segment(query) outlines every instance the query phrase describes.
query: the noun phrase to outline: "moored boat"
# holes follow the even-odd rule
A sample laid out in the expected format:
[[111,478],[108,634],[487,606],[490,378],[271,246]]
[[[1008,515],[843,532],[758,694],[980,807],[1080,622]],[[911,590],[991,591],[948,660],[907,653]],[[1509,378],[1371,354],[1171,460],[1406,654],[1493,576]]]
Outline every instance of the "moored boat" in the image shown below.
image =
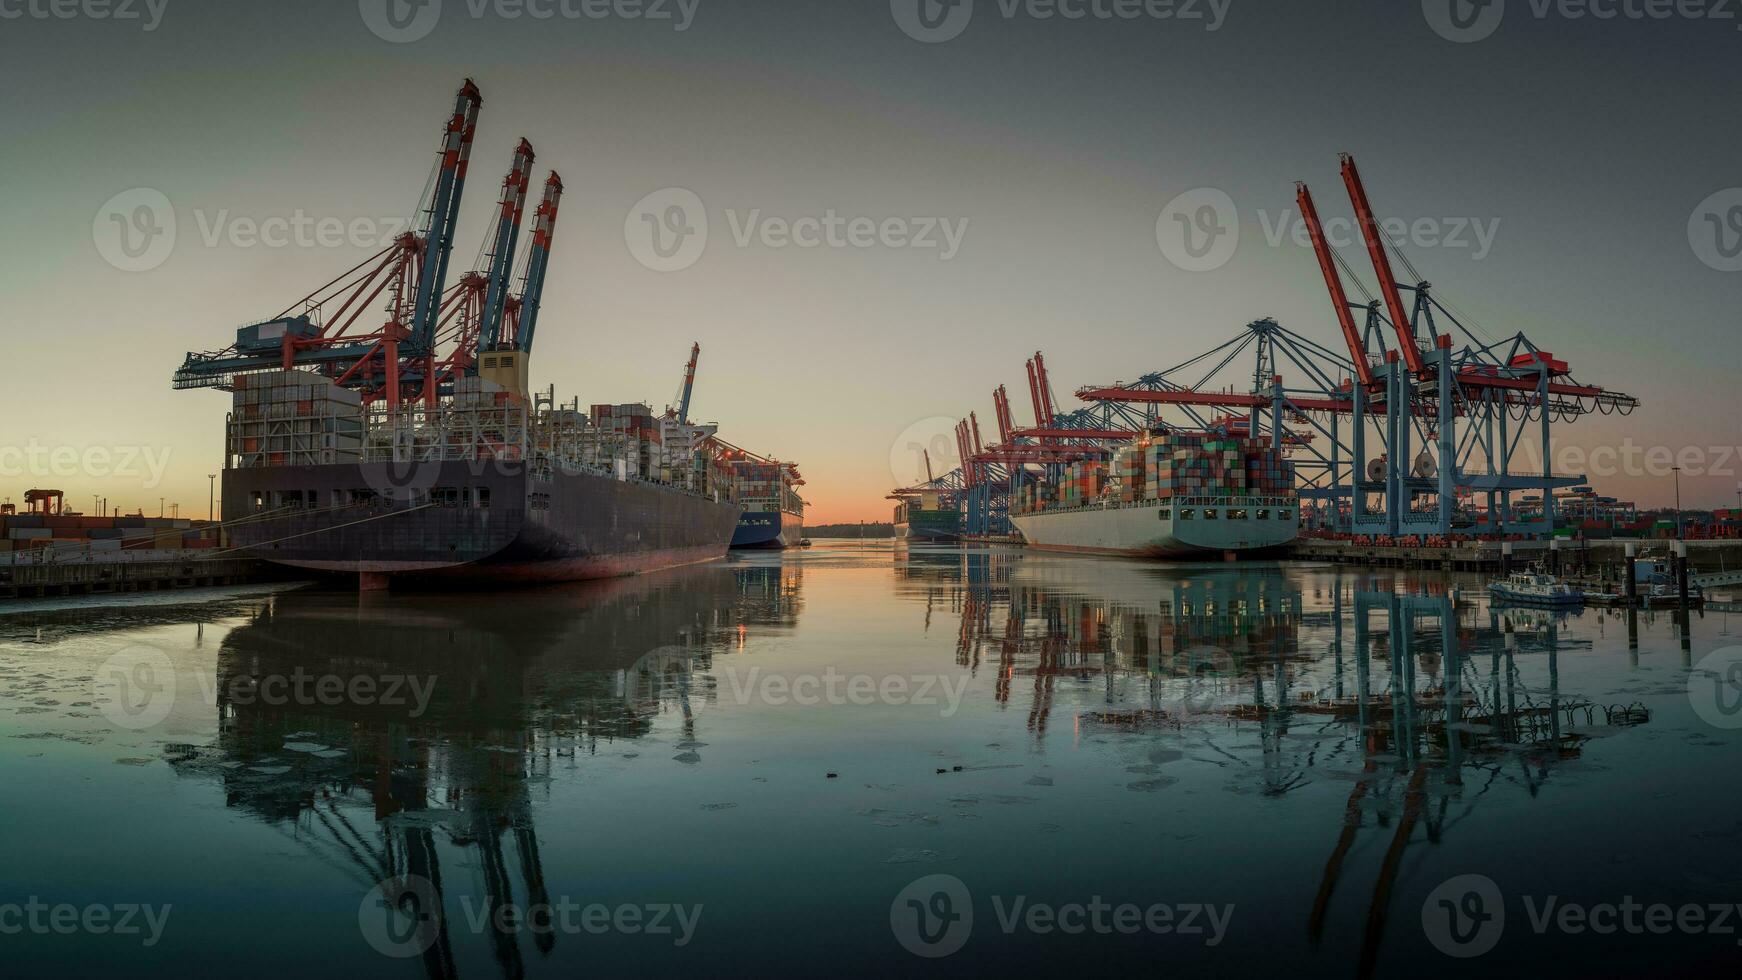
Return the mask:
[[1584,592],[1549,574],[1539,571],[1513,572],[1505,578],[1489,583],[1489,590],[1495,598],[1509,602],[1536,605],[1563,606],[1583,605],[1585,598]]

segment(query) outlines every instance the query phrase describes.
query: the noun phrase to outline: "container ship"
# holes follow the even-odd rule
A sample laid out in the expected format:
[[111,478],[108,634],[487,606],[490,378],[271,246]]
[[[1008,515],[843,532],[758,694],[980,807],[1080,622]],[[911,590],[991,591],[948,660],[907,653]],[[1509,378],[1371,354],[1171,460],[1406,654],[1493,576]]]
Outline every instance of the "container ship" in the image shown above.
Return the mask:
[[894,509],[893,520],[895,538],[913,541],[953,541],[961,539],[961,510],[949,493],[926,490],[901,498]]
[[[435,169],[419,211],[419,226],[275,315],[237,331],[231,347],[187,356],[172,381],[177,389],[212,388],[232,392],[222,485],[224,530],[230,545],[246,554],[299,569],[356,575],[360,589],[384,588],[392,576],[486,585],[611,577],[724,557],[742,510],[730,497],[730,476],[714,442],[715,427],[687,423],[687,397],[699,348],[692,349],[682,416],[657,418],[646,405],[593,405],[590,412],[529,388],[528,372],[563,190],[561,176],[549,172],[530,222],[530,241],[520,246],[536,151],[526,138],[516,142],[476,269],[447,282],[482,96],[470,78],[461,86],[442,125]],[[424,175],[427,157],[407,159],[407,181]]]
[[732,497],[744,510],[732,536],[731,547],[737,549],[781,549],[797,547],[804,538],[804,519],[805,503],[796,488],[805,484],[795,464],[752,457],[739,451],[740,455],[727,461],[731,476]]
[[1097,460],[1071,463],[1058,486],[1029,485],[1022,488],[1010,519],[1030,547],[1042,550],[1164,559],[1191,559],[1278,554],[1299,535],[1299,511],[1292,466],[1277,456],[1265,442],[1212,431],[1158,430],[1116,450],[1110,466]]
[[706,449],[707,427],[660,425],[645,405],[593,406],[591,415],[541,399],[525,403],[486,379],[463,380],[433,409],[402,413],[365,409],[355,394],[309,372],[291,371],[237,378],[222,489],[224,523],[231,547],[274,563],[325,573],[356,574],[361,588],[384,588],[389,576],[482,585],[614,577],[724,557],[742,509],[729,499],[730,474]]

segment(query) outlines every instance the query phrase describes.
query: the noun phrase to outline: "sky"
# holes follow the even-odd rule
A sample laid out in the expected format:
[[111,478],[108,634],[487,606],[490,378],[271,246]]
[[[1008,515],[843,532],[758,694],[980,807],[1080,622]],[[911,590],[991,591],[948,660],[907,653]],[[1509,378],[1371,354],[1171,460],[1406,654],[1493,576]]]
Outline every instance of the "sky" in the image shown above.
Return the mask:
[[[485,99],[454,253],[456,270],[476,258],[515,142],[524,135],[567,183],[531,370],[534,384],[586,402],[673,402],[691,341],[703,347],[692,413],[744,448],[801,463],[812,523],[888,519],[887,490],[917,473],[913,445],[945,446],[950,422],[974,410],[990,436],[994,387],[1009,384],[1018,424],[1030,421],[1023,360],[1044,350],[1061,404],[1081,385],[1132,379],[1216,346],[1262,316],[1331,347],[1340,337],[1313,253],[1295,242],[1294,182],[1307,180],[1326,219],[1348,219],[1337,154],[1355,153],[1377,213],[1406,223],[1401,249],[1442,296],[1496,338],[1523,331],[1587,382],[1638,395],[1640,412],[1565,425],[1558,436],[1601,490],[1657,506],[1674,499],[1673,458],[1688,506],[1734,506],[1739,498],[1737,312],[1742,293],[1742,137],[1732,115],[1742,72],[1742,9],[1713,3],[1712,16],[1649,18],[1641,1],[1469,3],[1465,0],[959,0],[397,0],[284,3],[117,0],[0,0],[0,77],[12,108],[0,155],[0,310],[9,347],[0,399],[0,494],[19,502],[29,486],[57,486],[80,508],[101,494],[112,506],[204,516],[210,474],[221,468],[224,393],[170,390],[170,375],[188,350],[215,350],[377,250],[416,208],[459,82],[474,77]],[[1236,217],[1206,256],[1182,247],[1186,226],[1209,202]],[[1339,251],[1372,289],[1365,252],[1352,240]]]

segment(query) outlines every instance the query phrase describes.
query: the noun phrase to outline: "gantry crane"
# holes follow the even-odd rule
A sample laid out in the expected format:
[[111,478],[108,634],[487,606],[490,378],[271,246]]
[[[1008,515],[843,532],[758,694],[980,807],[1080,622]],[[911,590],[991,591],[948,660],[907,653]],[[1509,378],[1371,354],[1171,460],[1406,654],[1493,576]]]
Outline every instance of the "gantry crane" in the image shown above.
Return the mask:
[[963,464],[964,531],[970,535],[1002,536],[1012,533],[1009,517],[1010,504],[1025,483],[1039,477],[1056,481],[1068,463],[1109,455],[1111,443],[1128,441],[1138,436],[1140,429],[1117,427],[1122,417],[1131,416],[1122,406],[1112,402],[1098,403],[1061,416],[1056,410],[1043,352],[1037,352],[1026,364],[1035,425],[1021,429],[1016,427],[1006,387],[1001,386],[992,392],[999,442],[985,445],[975,412],[957,425],[956,437]]
[[683,380],[678,395],[678,404],[676,408],[667,407],[667,416],[674,419],[680,424],[688,424],[689,413],[701,348],[698,342],[692,344],[690,356],[685,368]]
[[[1352,156],[1342,155],[1342,174],[1383,297],[1375,299],[1329,245],[1310,190],[1297,184],[1297,198],[1348,354],[1347,358],[1269,319],[1254,321],[1236,338],[1165,371],[1143,376],[1137,383],[1090,386],[1076,392],[1085,401],[1179,408],[1196,425],[1210,424],[1206,410],[1245,410],[1250,417],[1239,421],[1253,437],[1269,436],[1276,451],[1296,455],[1303,497],[1312,502],[1325,531],[1381,538],[1544,535],[1553,531],[1553,491],[1585,482],[1584,477],[1553,474],[1553,423],[1596,412],[1630,414],[1639,404],[1637,398],[1573,380],[1567,362],[1538,347],[1522,333],[1496,341],[1485,340],[1434,296],[1431,286],[1384,236]],[[1541,473],[1515,473],[1514,456],[1533,422],[1543,451]],[[1517,521],[1511,513],[1511,495],[1525,490],[1541,493],[1545,512],[1541,520]],[[1246,391],[1216,384],[1237,357],[1249,349],[1256,356]],[[1488,496],[1486,528],[1459,503],[1477,493]],[[1390,263],[1394,253],[1417,281],[1410,287],[1399,282]],[[1368,298],[1364,306],[1351,302],[1344,288],[1345,277]],[[1282,369],[1294,371],[1298,387],[1284,386]],[[1402,302],[1405,289],[1414,294],[1413,310]],[[1354,319],[1358,309],[1367,315],[1364,327]]]
[[[532,145],[521,139],[504,189],[487,270],[467,274],[450,291],[446,281],[482,98],[470,78],[460,88],[445,124],[429,195],[420,207],[421,225],[266,320],[238,329],[235,343],[217,352],[189,353],[172,380],[175,388],[233,388],[238,375],[296,369],[318,372],[338,385],[362,391],[365,402],[397,407],[418,400],[434,405],[441,387],[462,374],[478,372],[480,350],[530,352],[562,188],[560,176],[550,173],[538,211],[519,298],[510,294],[510,275],[533,157]],[[385,304],[384,319],[372,328],[368,316],[377,303]],[[454,346],[444,358],[438,349],[448,342]]]

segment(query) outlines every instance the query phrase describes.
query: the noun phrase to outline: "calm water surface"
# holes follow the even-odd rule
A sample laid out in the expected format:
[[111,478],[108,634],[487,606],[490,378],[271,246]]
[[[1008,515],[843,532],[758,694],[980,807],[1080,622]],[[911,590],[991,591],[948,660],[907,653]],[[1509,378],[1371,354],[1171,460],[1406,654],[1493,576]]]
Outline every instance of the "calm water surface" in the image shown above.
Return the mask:
[[[1736,972],[1742,923],[1742,721],[1705,656],[1742,642],[1729,615],[1695,613],[1686,642],[1670,614],[1546,613],[1491,608],[1476,579],[1305,566],[1175,567],[986,550],[910,549],[845,542],[605,584],[495,595],[354,595],[302,590],[163,595],[106,606],[34,604],[0,609],[0,959],[6,975],[503,977],[608,974],[968,974],[1118,968],[1349,977],[1538,970],[1584,976]],[[1591,914],[1625,903],[1733,910],[1727,926],[1599,931],[1532,917],[1550,901]],[[92,907],[118,919],[135,905],[135,933],[86,921]]]

